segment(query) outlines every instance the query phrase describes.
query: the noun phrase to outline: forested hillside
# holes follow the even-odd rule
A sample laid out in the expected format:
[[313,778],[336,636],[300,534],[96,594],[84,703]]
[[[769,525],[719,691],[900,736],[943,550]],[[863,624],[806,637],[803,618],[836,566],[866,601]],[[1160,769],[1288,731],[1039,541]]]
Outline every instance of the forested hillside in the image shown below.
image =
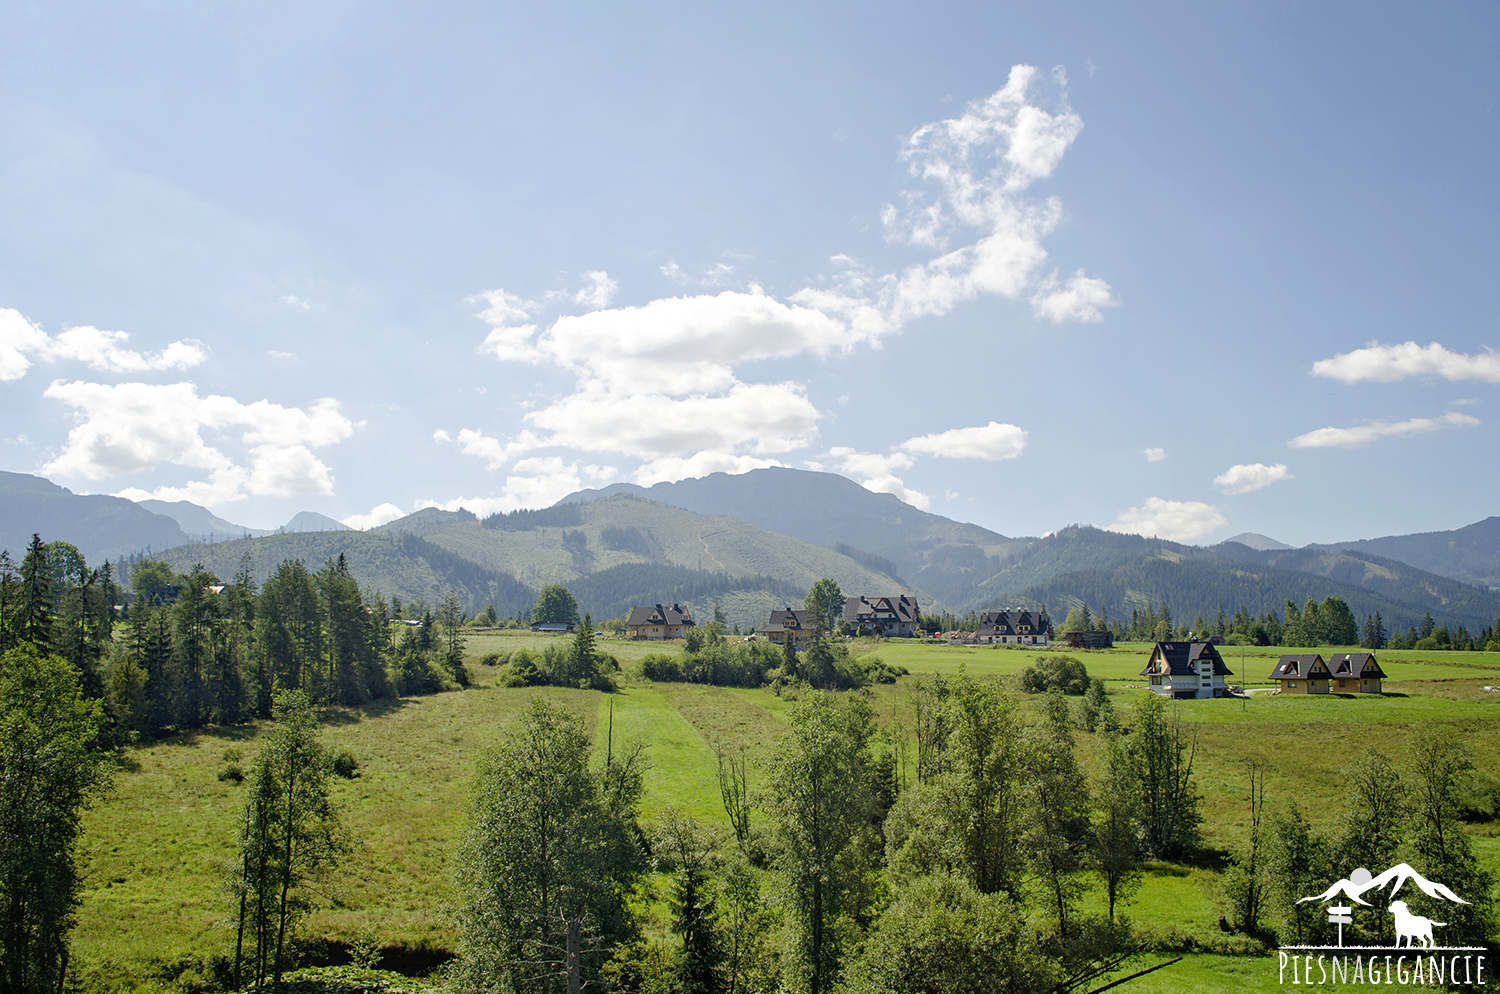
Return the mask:
[[1449,531],[1430,532],[1337,543],[1318,547],[1338,549],[1392,558],[1428,571],[1465,582],[1491,587],[1500,587],[1500,516],[1492,516],[1473,524]]
[[492,604],[502,618],[524,613],[535,602],[536,592],[509,574],[488,569],[413,534],[376,534],[349,530],[338,532],[305,532],[176,547],[154,556],[184,574],[198,564],[222,578],[237,573],[246,560],[255,583],[262,584],[283,561],[300,560],[316,571],[327,561],[346,556],[351,574],[361,587],[409,602],[421,600],[434,605],[450,590],[456,591],[465,610],[473,614]]
[[1015,604],[1045,606],[1059,618],[1070,608],[1086,603],[1096,612],[1104,608],[1113,619],[1127,618],[1132,610],[1167,602],[1177,618],[1215,615],[1220,607],[1232,612],[1243,606],[1253,615],[1283,609],[1285,602],[1338,596],[1360,617],[1379,611],[1390,631],[1420,625],[1429,612],[1437,623],[1479,631],[1500,615],[1500,595],[1376,557],[1303,550],[1258,552],[1236,543],[1208,549],[1074,525],[1040,541],[1018,564],[982,585],[989,594],[978,610],[992,610]]
[[956,609],[970,605],[974,585],[1001,569],[1031,544],[1032,539],[1010,538],[977,525],[954,521],[913,507],[890,494],[874,493],[840,475],[783,468],[768,468],[737,475],[720,473],[645,488],[626,483],[572,494],[559,503],[590,503],[614,494],[631,493],[703,515],[734,517],[766,530],[786,534],[824,547],[846,547],[887,565],[873,566],[877,571],[892,573]]
[[464,512],[423,511],[375,529],[376,535],[416,531],[431,542],[496,572],[509,572],[534,589],[553,582],[567,583],[623,565],[653,563],[742,577],[767,577],[801,593],[822,577],[834,578],[845,591],[874,594],[917,593],[916,589],[839,552],[786,535],[769,532],[732,517],[708,517],[630,494],[618,494],[577,507],[561,507],[479,520]]

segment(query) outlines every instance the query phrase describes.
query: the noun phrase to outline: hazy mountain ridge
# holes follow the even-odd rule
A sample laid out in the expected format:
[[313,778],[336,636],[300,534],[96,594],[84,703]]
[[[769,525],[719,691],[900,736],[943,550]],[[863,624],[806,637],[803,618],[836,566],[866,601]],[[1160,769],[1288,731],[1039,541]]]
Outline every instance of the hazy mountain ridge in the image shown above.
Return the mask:
[[758,527],[830,548],[841,543],[893,563],[900,578],[946,601],[962,597],[969,586],[992,573],[1029,547],[1033,539],[1008,537],[980,526],[961,522],[917,509],[889,494],[873,492],[837,474],[770,467],[736,475],[722,473],[647,487],[624,483],[571,494],[558,503],[590,502],[619,493],[630,493],[707,516],[730,516]]
[[1352,550],[1396,560],[1442,576],[1486,587],[1500,587],[1500,516],[1490,516],[1478,522],[1453,530],[1416,533],[1353,541],[1312,545],[1307,548]]
[[158,550],[188,542],[188,537],[175,519],[154,512],[126,499],[104,495],[78,495],[43,478],[26,474],[0,472],[0,545],[18,562],[35,532],[46,542],[61,540],[74,544],[91,564],[97,565],[103,560],[147,548]]
[[208,540],[212,537],[217,540],[244,537],[257,537],[275,533],[271,530],[255,529],[233,523],[214,514],[206,508],[188,501],[171,502],[150,499],[136,502],[140,506],[154,513],[176,520],[190,541]]

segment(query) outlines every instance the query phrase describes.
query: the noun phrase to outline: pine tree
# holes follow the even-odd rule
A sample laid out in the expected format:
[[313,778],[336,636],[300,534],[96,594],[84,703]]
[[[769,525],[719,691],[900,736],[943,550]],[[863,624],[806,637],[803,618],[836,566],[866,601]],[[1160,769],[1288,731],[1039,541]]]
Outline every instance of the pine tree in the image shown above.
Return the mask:
[[52,643],[53,585],[46,547],[35,532],[20,568],[21,602],[17,628],[20,640],[31,644],[44,654],[50,652]]

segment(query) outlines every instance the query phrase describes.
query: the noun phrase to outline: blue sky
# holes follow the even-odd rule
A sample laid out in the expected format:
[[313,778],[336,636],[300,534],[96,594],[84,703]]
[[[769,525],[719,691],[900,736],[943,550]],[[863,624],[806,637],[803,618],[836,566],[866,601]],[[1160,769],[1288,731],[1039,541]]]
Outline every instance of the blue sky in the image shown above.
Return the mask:
[[1240,4],[531,5],[302,4],[7,4],[0,13],[0,469],[39,473],[77,491],[195,500],[244,525],[271,526],[306,508],[365,525],[430,504],[485,512],[545,504],[582,485],[670,479],[771,464],[830,469],[939,513],[1021,535],[1083,522],[1207,543],[1250,529],[1298,543],[1457,527],[1496,512],[1497,329],[1493,305],[1500,72],[1495,5]]

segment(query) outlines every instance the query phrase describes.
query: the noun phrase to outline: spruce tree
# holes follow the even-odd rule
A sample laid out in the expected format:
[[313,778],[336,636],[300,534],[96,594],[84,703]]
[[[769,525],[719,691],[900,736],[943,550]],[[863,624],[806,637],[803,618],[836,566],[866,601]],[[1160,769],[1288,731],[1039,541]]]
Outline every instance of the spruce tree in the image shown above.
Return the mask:
[[20,640],[31,644],[44,654],[50,652],[52,643],[53,580],[49,566],[47,548],[35,532],[20,568],[21,600],[17,629]]

